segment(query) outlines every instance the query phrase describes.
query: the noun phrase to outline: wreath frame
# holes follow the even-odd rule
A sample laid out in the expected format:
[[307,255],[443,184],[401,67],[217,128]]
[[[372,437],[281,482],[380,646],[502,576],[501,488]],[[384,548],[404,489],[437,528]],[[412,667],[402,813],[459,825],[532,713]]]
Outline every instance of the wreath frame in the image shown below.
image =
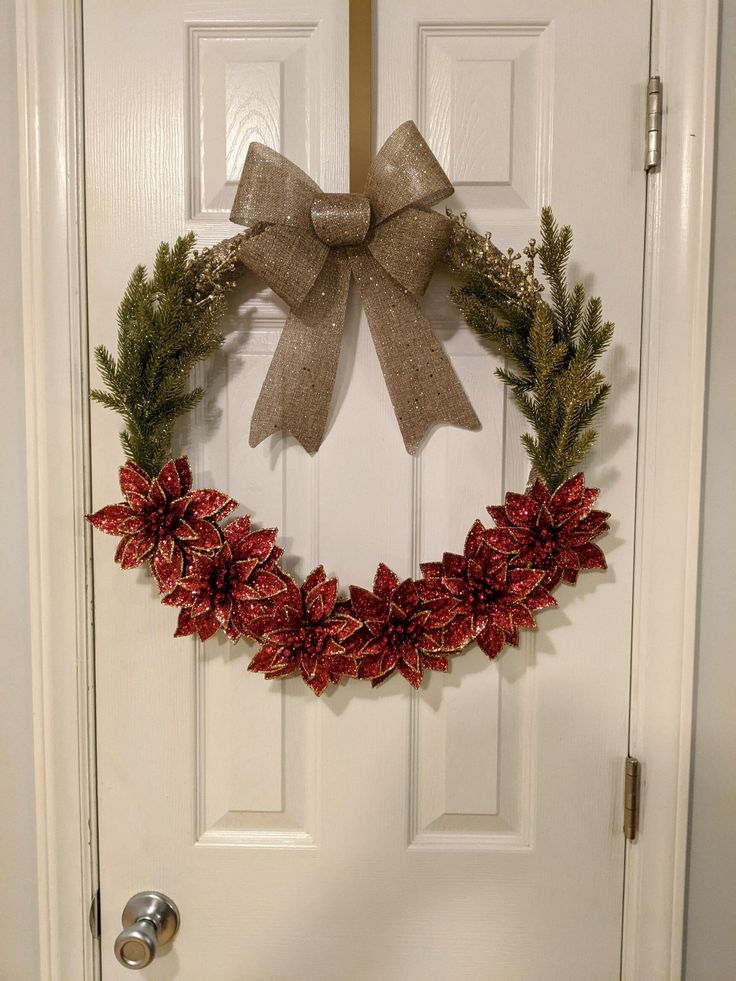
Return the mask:
[[[371,590],[351,585],[347,598],[339,595],[339,582],[318,565],[300,584],[279,565],[284,551],[276,544],[277,529],[254,528],[249,515],[226,521],[238,505],[226,492],[194,488],[188,458],[172,456],[174,424],[198,404],[205,390],[187,387],[191,370],[223,344],[217,328],[226,308],[226,297],[245,270],[238,258],[238,245],[253,229],[196,253],[193,234],[159,247],[150,279],[141,265],[133,273],[119,308],[117,358],[101,345],[94,352],[106,390],[93,390],[90,397],[122,415],[127,425],[120,438],[127,459],[119,474],[124,500],[86,516],[95,528],[120,538],[114,559],[124,569],[149,566],[164,604],[179,609],[176,636],[198,635],[203,642],[222,630],[233,644],[245,637],[262,645],[247,667],[271,680],[297,674],[317,696],[346,677],[370,680],[375,687],[397,672],[418,689],[425,670],[447,672],[451,659],[475,642],[491,661],[507,646],[518,646],[520,629],[536,629],[535,613],[558,604],[552,593],[562,581],[574,586],[581,571],[606,568],[605,556],[595,540],[608,531],[609,514],[594,507],[600,490],[586,486],[583,471],[571,475],[597,438],[591,424],[611,391],[596,363],[611,342],[614,325],[603,320],[600,299],[587,297],[580,283],[569,290],[565,273],[573,241],[570,227],[559,227],[549,207],[541,216],[541,244],[532,239],[522,253],[499,251],[490,238],[468,228],[465,214],[452,215],[453,230],[445,261],[460,282],[449,293],[470,326],[488,346],[506,356],[506,366],[495,369],[531,426],[521,438],[532,467],[525,493],[506,492],[504,504],[486,508],[496,526],[488,529],[477,519],[467,534],[462,554],[446,552],[440,560],[421,564],[421,577],[401,579],[381,561]],[[535,270],[538,259],[550,290],[547,303]]]

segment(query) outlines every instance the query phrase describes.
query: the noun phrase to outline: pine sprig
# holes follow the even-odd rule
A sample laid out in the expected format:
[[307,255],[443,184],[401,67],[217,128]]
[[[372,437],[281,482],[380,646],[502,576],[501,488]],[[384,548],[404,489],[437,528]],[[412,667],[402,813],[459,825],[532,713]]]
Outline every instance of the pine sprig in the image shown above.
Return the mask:
[[[598,436],[591,426],[611,389],[595,365],[612,340],[614,325],[603,320],[601,299],[594,297],[587,299],[583,285],[568,286],[567,269],[573,238],[570,226],[559,227],[550,208],[543,208],[541,219],[541,245],[532,240],[522,254],[498,251],[489,240],[466,228],[464,217],[457,218],[447,260],[462,282],[450,294],[472,329],[506,358],[508,365],[495,371],[509,389],[532,430],[521,438],[534,470],[553,491],[581,462]],[[537,258],[549,288],[549,303],[543,299],[534,266]]]
[[117,358],[102,345],[95,349],[95,360],[106,390],[92,390],[91,398],[122,415],[125,425],[121,440],[125,455],[153,477],[170,456],[174,423],[198,404],[204,394],[202,388],[188,389],[189,376],[196,364],[212,355],[224,341],[217,328],[225,310],[225,293],[234,286],[238,272],[237,245],[241,235],[201,254],[194,252],[194,234],[178,238],[172,247],[163,242],[158,248],[150,278],[142,265],[133,272],[118,310]]

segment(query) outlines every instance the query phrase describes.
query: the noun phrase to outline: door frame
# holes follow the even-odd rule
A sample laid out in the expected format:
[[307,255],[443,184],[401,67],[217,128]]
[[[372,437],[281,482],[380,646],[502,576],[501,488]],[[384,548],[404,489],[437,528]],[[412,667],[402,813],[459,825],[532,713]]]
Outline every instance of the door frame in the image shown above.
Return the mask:
[[[89,905],[97,887],[94,658],[91,582],[93,540],[82,515],[90,510],[90,457],[85,266],[83,104],[81,0],[16,0],[20,144],[21,242],[26,409],[35,784],[41,977],[48,981],[77,977],[90,981],[99,975],[99,952],[88,925]],[[626,850],[621,978],[630,981],[681,976],[700,514],[702,441],[708,313],[719,0],[653,0],[651,72],[664,78],[663,164],[648,183],[636,525],[630,752],[641,760],[643,778],[640,835]]]

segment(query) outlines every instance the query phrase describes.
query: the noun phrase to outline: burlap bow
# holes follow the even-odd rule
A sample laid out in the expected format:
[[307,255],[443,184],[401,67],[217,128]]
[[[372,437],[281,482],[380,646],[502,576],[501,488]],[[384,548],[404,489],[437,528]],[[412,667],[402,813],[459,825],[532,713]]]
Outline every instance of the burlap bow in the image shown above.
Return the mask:
[[436,264],[447,249],[451,222],[429,208],[453,193],[453,187],[413,122],[407,121],[393,132],[372,162],[364,194],[325,194],[304,172],[280,154],[260,143],[250,144],[230,218],[254,232],[242,244],[239,258],[292,307],[253,412],[250,434],[251,447],[277,431],[292,433],[309,452],[316,452],[322,441],[332,396],[344,323],[351,273],[357,282],[381,367],[407,451],[414,454],[429,428],[442,422],[473,430],[481,426],[451,365],[414,297],[424,292]]

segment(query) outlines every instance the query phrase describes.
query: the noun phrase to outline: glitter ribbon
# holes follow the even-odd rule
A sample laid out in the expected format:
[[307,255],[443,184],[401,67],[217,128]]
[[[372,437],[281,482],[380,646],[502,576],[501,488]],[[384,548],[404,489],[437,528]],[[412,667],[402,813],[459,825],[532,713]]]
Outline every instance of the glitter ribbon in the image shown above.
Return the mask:
[[255,446],[274,432],[292,433],[308,452],[316,452],[322,441],[331,401],[344,325],[351,276],[355,276],[385,381],[407,451],[414,454],[430,427],[444,423],[472,430],[481,426],[452,367],[415,298],[425,290],[435,266],[448,248],[452,222],[430,208],[454,192],[452,185],[413,122],[406,121],[391,134],[371,164],[364,194],[325,194],[309,176],[282,155],[260,143],[250,144],[230,218],[251,232],[239,245],[238,258],[291,307],[251,419],[250,446]]

